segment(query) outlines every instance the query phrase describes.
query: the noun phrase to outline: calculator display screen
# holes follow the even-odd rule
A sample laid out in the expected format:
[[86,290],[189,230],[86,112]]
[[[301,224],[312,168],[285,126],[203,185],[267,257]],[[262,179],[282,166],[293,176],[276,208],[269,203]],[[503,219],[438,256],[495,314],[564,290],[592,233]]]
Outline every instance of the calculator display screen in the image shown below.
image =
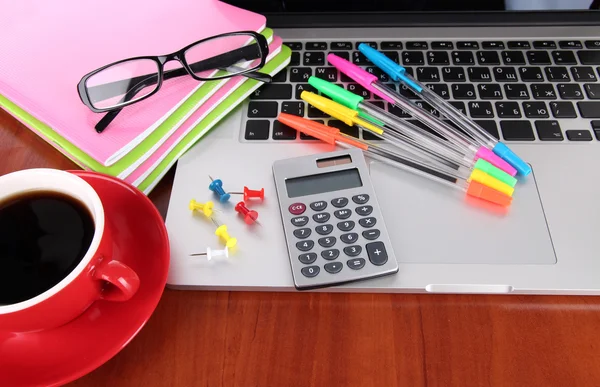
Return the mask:
[[358,169],[350,169],[307,176],[286,179],[286,187],[288,195],[291,198],[341,190],[363,186]]

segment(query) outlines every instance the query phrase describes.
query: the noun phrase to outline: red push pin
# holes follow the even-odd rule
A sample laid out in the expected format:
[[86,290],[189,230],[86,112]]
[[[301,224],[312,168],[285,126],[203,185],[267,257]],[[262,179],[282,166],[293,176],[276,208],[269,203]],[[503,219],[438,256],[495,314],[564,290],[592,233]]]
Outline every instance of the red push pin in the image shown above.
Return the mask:
[[259,190],[252,190],[245,186],[244,187],[244,192],[229,192],[229,194],[233,194],[244,195],[244,201],[246,202],[250,200],[248,199],[255,198],[260,199],[262,202],[264,199],[264,187]]
[[235,210],[239,213],[243,215],[244,217],[245,222],[250,225],[251,224],[255,223],[259,224],[257,220],[258,216],[258,212],[253,210],[248,209],[243,201],[241,201],[235,206]]

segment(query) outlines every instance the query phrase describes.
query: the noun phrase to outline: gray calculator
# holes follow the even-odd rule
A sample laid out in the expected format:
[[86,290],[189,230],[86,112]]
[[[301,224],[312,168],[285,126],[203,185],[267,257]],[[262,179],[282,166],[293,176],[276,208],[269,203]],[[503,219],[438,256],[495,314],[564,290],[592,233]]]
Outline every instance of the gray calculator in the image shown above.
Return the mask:
[[318,288],[381,276],[398,272],[398,266],[379,205],[377,201],[363,154],[360,149],[350,149],[277,161],[272,166],[295,287],[302,290]]

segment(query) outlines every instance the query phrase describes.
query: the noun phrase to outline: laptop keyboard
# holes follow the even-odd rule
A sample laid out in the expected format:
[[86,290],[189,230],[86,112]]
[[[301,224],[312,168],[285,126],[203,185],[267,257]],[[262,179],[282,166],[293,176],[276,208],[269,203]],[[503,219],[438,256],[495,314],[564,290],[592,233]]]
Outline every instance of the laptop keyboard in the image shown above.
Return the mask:
[[[530,40],[508,41],[495,40],[451,41],[397,41],[364,41],[402,65],[416,78],[470,117],[496,138],[509,142],[600,141],[600,40]],[[305,90],[316,92],[307,82],[310,76],[315,76],[340,85],[399,117],[421,126],[402,110],[376,97],[328,64],[325,57],[331,52],[354,63],[377,75],[380,80],[437,116],[438,112],[403,86],[399,87],[357,50],[358,45],[364,42],[348,41],[283,42],[293,50],[290,65],[275,77],[273,83],[262,86],[251,95],[245,114],[242,142],[261,142],[302,141],[312,139],[276,121],[279,111],[309,118],[337,128],[349,135],[367,140],[378,140],[374,136],[329,117],[301,100],[300,93]]]

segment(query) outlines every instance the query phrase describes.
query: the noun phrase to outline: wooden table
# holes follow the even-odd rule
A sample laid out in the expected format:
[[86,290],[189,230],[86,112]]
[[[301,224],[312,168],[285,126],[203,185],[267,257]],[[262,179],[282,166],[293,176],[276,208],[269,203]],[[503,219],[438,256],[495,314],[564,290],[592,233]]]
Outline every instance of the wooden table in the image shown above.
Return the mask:
[[[353,294],[211,292],[166,290],[154,314],[135,339],[115,357],[97,370],[73,383],[72,386],[187,386],[282,386],[371,386],[375,387],[412,386],[600,386],[600,297]],[[0,109],[0,174],[31,167],[76,168],[72,163]],[[149,196],[165,216],[173,176],[172,171]]]

